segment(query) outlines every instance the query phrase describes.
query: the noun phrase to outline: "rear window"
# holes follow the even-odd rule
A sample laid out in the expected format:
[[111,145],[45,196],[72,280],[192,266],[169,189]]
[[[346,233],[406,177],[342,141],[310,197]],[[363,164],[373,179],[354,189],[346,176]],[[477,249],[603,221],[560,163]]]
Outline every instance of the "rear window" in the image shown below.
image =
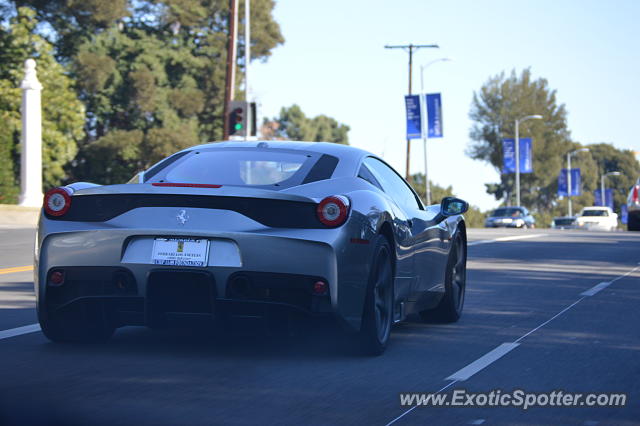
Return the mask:
[[554,223],[557,225],[570,225],[574,223],[574,219],[572,218],[562,218],[558,219],[554,219]]
[[514,208],[498,208],[500,209],[496,209],[493,213],[492,216],[518,216],[522,215],[522,211],[520,209]]
[[608,211],[604,210],[585,210],[584,212],[583,210],[582,216],[608,216]]
[[243,149],[204,149],[191,151],[186,155],[166,166],[161,172],[157,172],[152,178],[148,179],[149,182],[168,182],[231,185],[235,186],[280,187],[284,188],[330,178],[337,164],[337,158],[317,153],[287,150]]

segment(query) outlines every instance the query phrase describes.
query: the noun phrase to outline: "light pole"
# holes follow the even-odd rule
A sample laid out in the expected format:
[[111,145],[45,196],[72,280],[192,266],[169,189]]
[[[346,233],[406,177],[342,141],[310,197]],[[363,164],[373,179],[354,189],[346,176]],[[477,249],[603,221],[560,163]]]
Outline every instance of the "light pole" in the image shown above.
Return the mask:
[[572,216],[572,207],[571,190],[572,186],[571,177],[571,157],[576,154],[580,152],[586,152],[590,150],[587,148],[583,148],[567,153],[567,186],[568,208],[568,216]]
[[426,204],[431,205],[431,198],[430,187],[428,178],[427,155],[427,132],[425,124],[427,121],[427,116],[424,85],[424,70],[431,65],[438,62],[452,61],[453,59],[446,57],[431,61],[420,67],[421,95],[420,99],[422,106],[421,110],[422,118],[422,130],[423,142],[424,162],[425,184],[425,190]]
[[603,174],[601,177],[601,205],[605,207],[605,178],[608,176],[619,176],[622,174],[618,171],[613,171]]
[[515,152],[516,174],[516,205],[520,207],[520,166],[519,143],[519,124],[527,120],[534,119],[540,119],[544,118],[540,115],[532,115],[526,116],[520,119],[515,119]]

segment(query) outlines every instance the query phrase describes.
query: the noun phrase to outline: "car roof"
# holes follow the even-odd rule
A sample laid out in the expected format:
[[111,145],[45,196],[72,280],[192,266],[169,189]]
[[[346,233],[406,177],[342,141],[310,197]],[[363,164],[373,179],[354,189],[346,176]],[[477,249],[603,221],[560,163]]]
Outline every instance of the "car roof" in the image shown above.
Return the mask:
[[187,148],[185,151],[197,149],[202,149],[249,148],[253,148],[297,150],[308,152],[316,152],[337,157],[340,161],[334,172],[333,177],[343,177],[352,176],[356,173],[362,159],[368,156],[379,157],[365,150],[347,145],[328,142],[283,141],[261,140],[255,141],[236,141],[212,142]]
[[369,152],[352,146],[328,142],[285,141],[259,140],[255,141],[236,141],[212,142],[188,148],[189,150],[193,149],[212,148],[267,148],[297,150],[319,152],[340,157],[345,156],[357,156],[374,155]]
[[588,207],[584,207],[583,210],[610,210],[610,207],[604,206],[586,206]]

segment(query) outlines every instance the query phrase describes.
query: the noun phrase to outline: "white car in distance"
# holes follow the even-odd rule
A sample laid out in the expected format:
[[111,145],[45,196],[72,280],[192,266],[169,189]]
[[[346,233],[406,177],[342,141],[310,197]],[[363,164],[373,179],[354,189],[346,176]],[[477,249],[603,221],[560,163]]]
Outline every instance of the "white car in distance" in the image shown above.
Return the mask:
[[591,207],[585,207],[575,221],[577,230],[578,229],[601,230],[612,231],[616,230],[618,225],[618,215],[612,211],[611,207],[596,206]]

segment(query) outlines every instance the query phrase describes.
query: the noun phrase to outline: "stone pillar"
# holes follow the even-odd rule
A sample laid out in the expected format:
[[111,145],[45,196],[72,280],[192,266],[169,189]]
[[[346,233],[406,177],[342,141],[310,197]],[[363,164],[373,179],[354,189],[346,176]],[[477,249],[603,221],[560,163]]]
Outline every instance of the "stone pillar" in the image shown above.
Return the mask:
[[22,90],[22,104],[21,108],[22,120],[21,149],[21,193],[18,201],[21,206],[40,207],[43,199],[42,186],[42,147],[41,92],[42,86],[38,80],[36,73],[36,61],[28,58],[25,62],[25,75],[20,86]]

